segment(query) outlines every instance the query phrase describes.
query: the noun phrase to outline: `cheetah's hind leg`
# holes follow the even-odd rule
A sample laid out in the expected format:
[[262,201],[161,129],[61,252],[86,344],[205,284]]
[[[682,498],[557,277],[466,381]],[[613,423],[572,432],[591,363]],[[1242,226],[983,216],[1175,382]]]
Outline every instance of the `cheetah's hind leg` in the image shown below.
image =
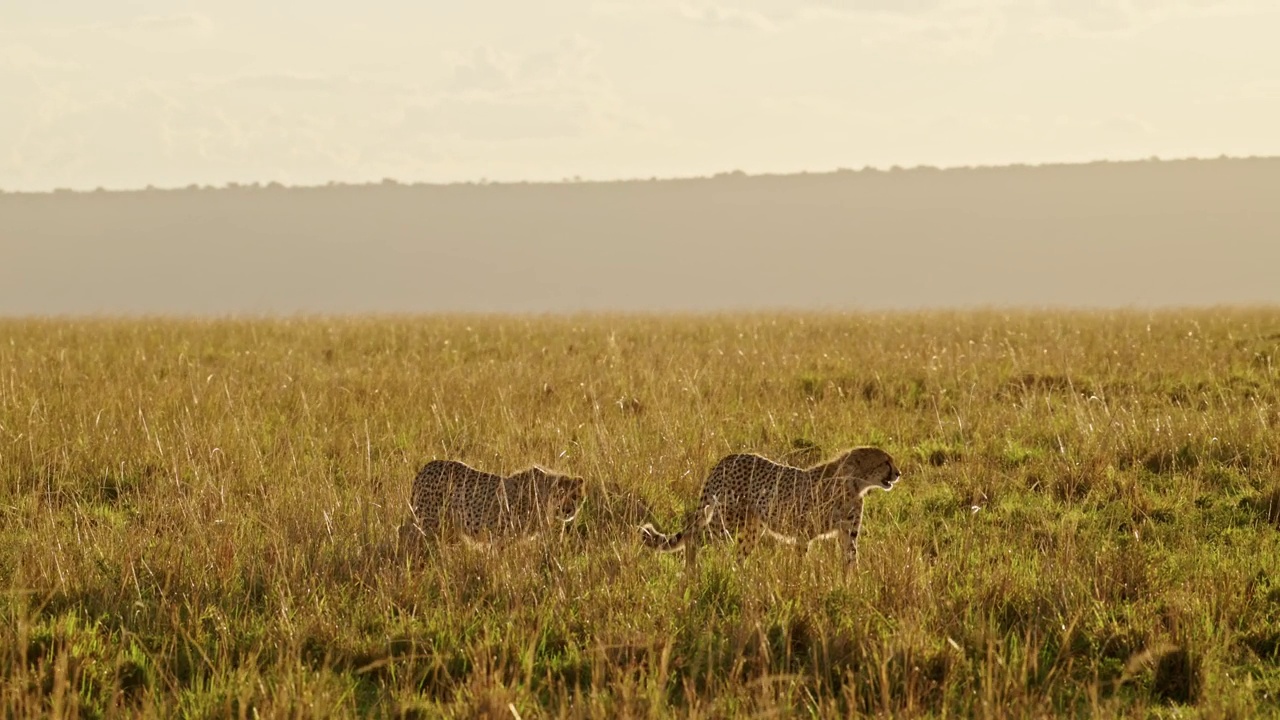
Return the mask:
[[710,524],[717,513],[717,502],[714,497],[711,502],[697,509],[683,533],[686,556],[686,564],[687,570],[690,575],[696,572],[697,564],[697,554],[699,545],[710,528]]

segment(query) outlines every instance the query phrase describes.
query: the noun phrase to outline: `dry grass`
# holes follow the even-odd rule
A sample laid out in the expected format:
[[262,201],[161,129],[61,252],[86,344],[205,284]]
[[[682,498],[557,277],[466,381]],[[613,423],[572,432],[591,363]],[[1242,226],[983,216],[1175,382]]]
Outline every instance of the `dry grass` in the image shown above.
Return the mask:
[[[0,321],[0,711],[7,717],[55,714],[188,716],[313,715],[556,717],[717,717],[756,714],[938,716],[1140,715],[1181,705],[1206,718],[1274,715],[1280,687],[1280,467],[1280,310],[1224,310],[1155,314],[968,314],[690,317],[470,318],[262,321]],[[804,558],[765,543],[741,565],[730,547],[709,548],[696,577],[685,578],[682,560],[642,549],[635,524],[675,525],[718,456],[743,449],[804,463],[863,442],[883,446],[900,459],[902,485],[868,501],[860,572],[844,577],[834,543]],[[519,545],[499,555],[453,546],[417,559],[397,554],[394,538],[414,471],[434,456],[506,472],[536,461],[590,478],[588,503],[565,537]]]

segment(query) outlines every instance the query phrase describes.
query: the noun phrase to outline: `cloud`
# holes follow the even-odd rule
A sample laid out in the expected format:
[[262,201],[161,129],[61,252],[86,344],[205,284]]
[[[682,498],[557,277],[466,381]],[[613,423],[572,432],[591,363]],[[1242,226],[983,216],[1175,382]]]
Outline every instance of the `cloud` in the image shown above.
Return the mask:
[[207,15],[195,12],[184,12],[171,14],[153,14],[137,16],[124,20],[95,23],[71,27],[64,30],[52,30],[53,34],[81,35],[86,34],[100,35],[104,33],[117,36],[150,37],[207,37],[213,35],[217,29],[216,23]]
[[589,103],[570,97],[552,98],[511,95],[499,96],[443,97],[431,102],[405,108],[402,128],[420,135],[457,137],[471,140],[492,141],[569,138],[586,134],[593,113]]
[[1280,6],[1263,0],[810,0],[799,2],[787,0],[733,0],[732,4],[683,0],[663,0],[641,5],[613,2],[596,3],[592,10],[600,14],[626,16],[659,11],[708,28],[728,28],[766,32],[787,31],[809,23],[847,22],[853,24],[851,41],[875,47],[919,40],[931,47],[948,52],[989,50],[993,42],[1011,28],[1028,29],[1042,35],[1127,36],[1158,23],[1176,19],[1280,13]]
[[918,52],[946,54],[989,54],[997,41],[1010,30],[1010,21],[1000,0],[910,0],[900,4],[882,0],[870,2],[841,2],[831,0],[824,2],[811,2],[801,6],[793,23],[844,23],[850,25],[850,42],[869,49],[896,48],[910,45]]
[[579,137],[607,129],[619,115],[622,103],[596,61],[597,47],[579,36],[567,37],[548,49],[525,54],[503,52],[484,45],[465,54],[449,56],[453,72],[438,90],[424,89],[422,100],[404,109],[403,126],[416,134],[434,134],[486,142]]
[[126,23],[116,26],[120,29],[132,31],[167,33],[182,32],[189,32],[202,35],[212,34],[216,28],[214,22],[207,16],[200,13],[189,12],[176,14],[139,16]]
[[803,5],[812,8],[820,8],[848,14],[865,14],[882,13],[908,15],[914,15],[938,10],[947,6],[957,4],[946,0],[811,0]]
[[216,81],[223,86],[237,90],[262,91],[273,93],[330,93],[346,91],[355,88],[360,83],[345,76],[333,75],[302,74],[283,72],[277,73],[246,74]]
[[[1139,116],[1129,113],[1118,113],[1086,118],[1060,115],[1051,118],[1041,117],[1033,120],[1024,116],[1017,119],[1017,125],[1025,130],[1098,136],[1114,139],[1125,139],[1130,140],[1150,136],[1159,132],[1158,126]],[[997,129],[1013,125],[1006,121],[1003,125],[997,121],[994,125]]]
[[936,10],[954,4],[956,0],[733,0],[728,4],[705,0],[659,0],[647,3],[599,2],[592,6],[595,13],[610,15],[632,15],[645,12],[658,12],[679,17],[709,27],[724,27],[771,32],[808,18],[823,17],[865,17],[876,14],[915,15]]
[[1259,79],[1243,82],[1235,88],[1224,88],[1219,92],[1197,98],[1192,102],[1196,105],[1211,105],[1260,102],[1258,101],[1272,102],[1280,98],[1280,80],[1270,79]]
[[504,52],[489,46],[480,46],[465,54],[451,54],[446,58],[451,66],[450,78],[445,84],[444,90],[457,93],[478,92],[497,93],[517,93],[535,91],[557,92],[567,89],[601,89],[609,84],[597,63],[598,46],[577,35],[564,38],[548,48],[524,54]]
[[740,0],[733,5],[693,0],[655,0],[654,2],[634,3],[611,1],[594,3],[591,7],[592,14],[621,18],[649,17],[672,18],[711,29],[724,29],[772,32],[796,18],[798,5],[791,2],[768,3],[761,0]]
[[723,28],[768,33],[792,31],[806,25],[837,22],[850,25],[849,41],[866,47],[881,47],[922,40],[925,47],[944,52],[988,51],[993,41],[1005,32],[1007,24],[1002,7],[1012,0],[812,0],[808,3],[782,0],[738,0],[732,5],[713,3],[691,3],[686,0],[670,0],[641,7],[617,3],[600,3],[592,7],[596,13],[621,16],[658,12],[712,29]]
[[73,71],[80,70],[82,66],[75,62],[58,59],[37,51],[25,43],[0,46],[0,66],[15,70],[30,71]]
[[519,70],[519,60],[488,46],[482,46],[472,50],[469,55],[453,55],[449,59],[453,69],[448,84],[448,90],[465,92],[472,91],[497,92],[508,91],[516,87]]
[[1093,0],[1089,2],[1074,0],[1046,0],[1033,14],[1022,13],[1033,30],[1044,35],[1063,35],[1094,38],[1099,37],[1126,38],[1163,22],[1220,17],[1244,17],[1280,11],[1280,6],[1256,0]]
[[473,177],[505,167],[510,177],[519,152],[548,154],[618,138],[633,138],[663,127],[662,122],[624,101],[598,65],[598,46],[573,35],[527,52],[502,52],[486,45],[445,57],[446,73],[435,81],[410,84],[351,74],[298,73],[285,70],[218,76],[175,76],[167,79],[39,85],[26,73],[16,75],[4,69],[5,64],[48,64],[30,53],[7,48],[0,53],[0,91],[21,89],[19,110],[0,119],[0,183],[8,187],[97,186],[124,187],[241,181],[323,182],[332,178],[361,179],[438,177],[442,164]]
[[197,12],[181,12],[168,14],[148,14],[117,20],[65,25],[33,25],[22,28],[23,35],[30,38],[61,39],[90,36],[96,39],[105,35],[119,38],[123,36],[156,38],[169,36],[180,37],[207,37],[213,35],[218,29],[217,23],[208,15]]
[[686,20],[709,27],[718,28],[745,29],[772,32],[778,29],[778,23],[761,12],[749,9],[719,5],[698,5],[681,4],[678,8],[679,15]]

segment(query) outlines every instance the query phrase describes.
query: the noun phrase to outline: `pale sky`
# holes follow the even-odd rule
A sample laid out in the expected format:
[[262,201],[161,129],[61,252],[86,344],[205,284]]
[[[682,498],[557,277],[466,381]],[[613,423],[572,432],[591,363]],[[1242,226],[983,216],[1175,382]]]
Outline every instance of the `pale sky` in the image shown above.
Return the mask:
[[751,173],[831,170],[839,167],[990,164],[1280,154],[1280,3],[1275,0],[740,0],[544,0],[361,0],[218,0],[14,0],[0,3],[0,190],[127,188],[279,181],[288,184],[374,181],[552,180],[702,175],[738,169]]

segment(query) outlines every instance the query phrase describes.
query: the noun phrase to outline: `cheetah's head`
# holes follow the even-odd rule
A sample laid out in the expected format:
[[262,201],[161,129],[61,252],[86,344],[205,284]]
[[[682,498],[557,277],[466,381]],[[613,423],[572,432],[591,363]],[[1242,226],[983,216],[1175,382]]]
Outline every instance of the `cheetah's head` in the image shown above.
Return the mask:
[[839,460],[841,474],[851,478],[856,485],[858,495],[863,496],[875,489],[890,491],[901,475],[892,457],[886,452],[878,448],[870,447],[859,447],[848,451]]
[[547,506],[557,519],[567,524],[575,519],[585,499],[585,480],[580,477],[563,474],[534,466],[512,477],[534,483],[539,489],[541,496],[547,499]]
[[559,500],[557,507],[557,517],[567,524],[575,519],[585,499],[585,480],[581,477],[563,475],[556,477],[556,489]]

